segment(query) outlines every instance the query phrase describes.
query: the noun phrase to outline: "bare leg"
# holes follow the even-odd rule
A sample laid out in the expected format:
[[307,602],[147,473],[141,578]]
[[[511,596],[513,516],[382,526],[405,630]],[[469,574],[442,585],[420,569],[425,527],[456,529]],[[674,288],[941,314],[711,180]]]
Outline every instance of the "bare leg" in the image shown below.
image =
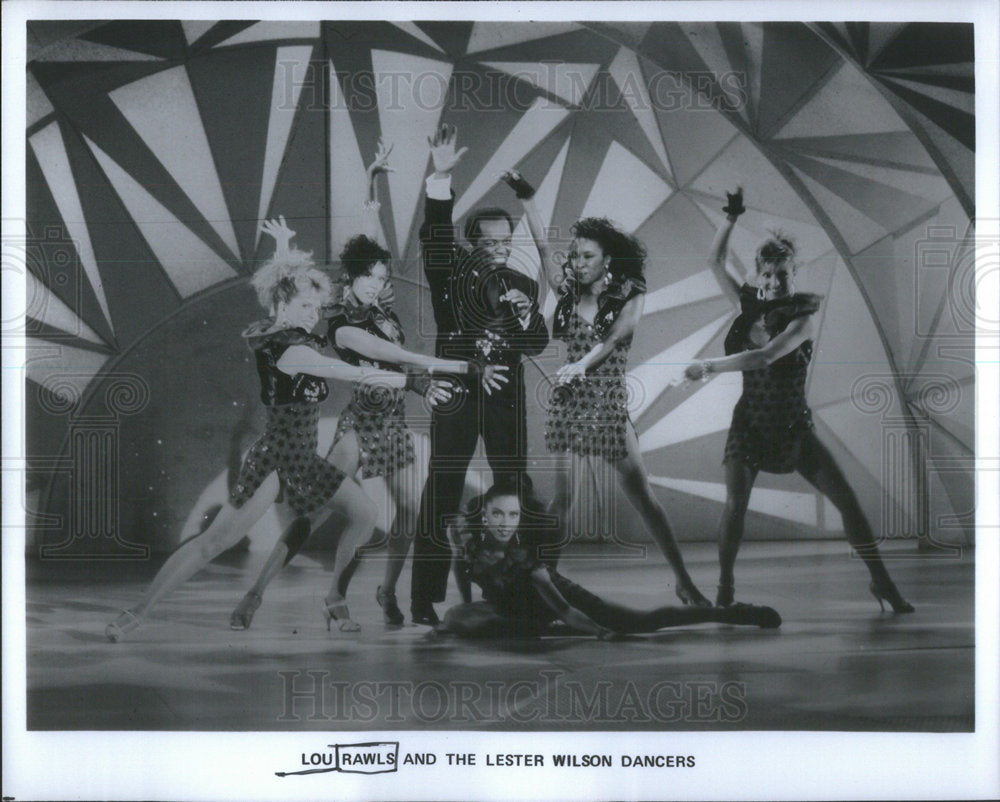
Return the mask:
[[341,631],[356,631],[361,628],[350,619],[344,597],[346,590],[346,581],[358,549],[367,542],[373,531],[377,515],[377,509],[375,505],[364,492],[359,483],[352,479],[345,478],[331,502],[346,514],[347,523],[341,534],[335,556],[332,586],[325,599],[325,610],[328,616],[328,627],[331,618],[338,619]]
[[664,509],[654,495],[648,480],[648,475],[642,460],[635,432],[630,428],[626,440],[628,456],[613,463],[618,475],[620,485],[630,502],[640,514],[648,530],[671,566],[676,578],[676,594],[686,604],[710,606],[709,601],[698,591],[686,569]]
[[555,492],[546,511],[555,519],[554,541],[543,545],[539,556],[544,562],[552,567],[556,567],[561,549],[570,541],[570,518],[574,503],[576,482],[583,469],[583,458],[571,453],[561,453],[556,455]]
[[239,508],[234,507],[227,501],[209,527],[201,534],[187,541],[170,557],[157,574],[142,600],[133,608],[133,612],[142,619],[168,593],[187,580],[221,553],[237,543],[263,515],[276,499],[280,484],[276,473],[271,473],[260,486],[254,495]]
[[386,483],[393,497],[396,513],[387,545],[388,552],[382,588],[389,593],[395,593],[396,585],[412,543],[419,509],[421,488],[418,486],[416,464],[414,463],[386,477]]
[[739,460],[728,460],[724,465],[727,493],[725,505],[719,526],[718,548],[720,567],[720,576],[716,603],[724,606],[734,603],[734,567],[744,530],[744,520],[753,485],[757,474],[757,469]]
[[883,599],[889,601],[895,612],[913,612],[913,607],[902,598],[891,579],[880,555],[872,530],[853,490],[827,448],[818,439],[811,431],[803,445],[797,470],[836,506],[842,517],[848,541],[866,564],[872,579],[871,590],[881,604]]

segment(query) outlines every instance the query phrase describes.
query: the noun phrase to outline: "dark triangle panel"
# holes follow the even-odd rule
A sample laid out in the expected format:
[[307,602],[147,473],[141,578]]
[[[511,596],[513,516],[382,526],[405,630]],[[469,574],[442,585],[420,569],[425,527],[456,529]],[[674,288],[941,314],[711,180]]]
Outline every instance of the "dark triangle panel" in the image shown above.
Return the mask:
[[[68,230],[65,226],[34,153],[30,145],[27,149],[25,181],[26,218],[30,222],[25,249],[25,266],[57,297],[79,316],[83,321],[109,344],[115,344],[115,338],[105,319],[104,315]],[[78,181],[77,188],[82,200],[87,188]],[[72,151],[68,153],[72,165]]]
[[239,21],[224,21],[216,23],[213,27],[196,41],[193,45],[189,46],[189,52],[200,51],[214,46],[233,37],[256,24],[254,20]]
[[975,79],[971,71],[975,67],[969,62],[970,74],[966,75],[956,74],[944,74],[932,72],[933,66],[926,71],[915,70],[884,70],[872,71],[874,75],[922,83],[929,86],[955,90],[967,93],[971,95],[975,93]]
[[[297,232],[296,247],[312,252],[315,261],[319,264],[333,260],[336,255],[329,255],[328,217],[329,205],[326,142],[326,112],[320,107],[313,108],[302,105],[296,122],[291,133],[272,198],[270,212],[271,216],[284,215],[289,226]],[[273,252],[273,241],[263,236],[258,245],[256,256],[258,260],[266,258]],[[307,85],[315,85],[324,78],[318,73],[315,61],[309,68],[306,80]],[[326,70],[321,64],[319,71]]]
[[416,23],[419,27],[444,49],[445,53],[454,61],[464,56],[474,23],[468,22],[421,21]]
[[975,61],[974,28],[973,23],[936,23],[923,22],[910,24],[887,45],[872,62],[870,66],[872,70],[887,69],[937,64],[967,63]]
[[881,81],[880,83],[954,137],[970,150],[975,150],[975,116],[918,92],[903,87],[892,82]]
[[772,141],[769,146],[824,157],[841,159],[934,174],[938,172],[933,160],[915,135],[908,131],[882,133],[792,138]]
[[764,30],[758,122],[758,129],[764,138],[777,132],[792,112],[802,106],[822,83],[832,68],[840,62],[839,56],[824,42],[806,27],[795,23],[764,23]]
[[850,37],[845,35],[839,26],[830,22],[818,22],[815,26],[838,45],[852,55],[857,56],[854,50],[854,44]]
[[846,26],[853,45],[853,50],[857,55],[859,61],[863,64],[867,62],[869,50],[869,24],[864,22],[846,22]]
[[80,38],[106,45],[144,53],[172,60],[182,59],[186,53],[187,45],[182,26],[176,20],[121,20],[109,23],[84,34]]
[[117,353],[111,347],[98,345],[91,340],[72,335],[64,330],[31,318],[27,318],[25,335],[59,345],[63,345],[109,356]]
[[123,350],[152,328],[180,304],[178,293],[148,246],[116,193],[87,147],[75,137],[67,137],[85,216],[119,346]]
[[[261,185],[268,131],[276,51],[270,47],[223,49],[189,61],[187,68],[240,248],[241,253],[248,257],[254,252]],[[321,97],[314,85],[311,90],[317,98]]]
[[[88,137],[137,181],[160,203],[188,227],[223,259],[239,269],[221,238],[206,220],[109,97],[107,92],[163,69],[161,64],[151,69],[145,65],[127,65],[123,68],[103,68],[99,65],[82,68],[78,64],[76,71],[50,70],[48,64],[36,64],[33,70],[55,107],[63,111],[74,128]],[[67,135],[67,148],[73,138]]]
[[578,30],[566,32],[469,54],[468,59],[479,61],[504,62],[535,62],[541,64],[546,62],[586,63],[591,64],[606,64],[612,60],[619,49],[619,45],[590,30]]

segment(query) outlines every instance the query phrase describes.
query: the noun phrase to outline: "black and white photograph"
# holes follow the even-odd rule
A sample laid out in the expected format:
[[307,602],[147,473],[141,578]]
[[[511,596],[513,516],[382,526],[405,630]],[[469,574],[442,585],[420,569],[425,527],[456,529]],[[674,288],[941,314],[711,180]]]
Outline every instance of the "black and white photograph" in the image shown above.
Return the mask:
[[990,798],[1000,794],[997,607],[1000,458],[997,445],[1000,251],[997,196],[997,9],[989,2],[941,3],[34,3],[4,3],[3,364],[4,799],[223,799]]

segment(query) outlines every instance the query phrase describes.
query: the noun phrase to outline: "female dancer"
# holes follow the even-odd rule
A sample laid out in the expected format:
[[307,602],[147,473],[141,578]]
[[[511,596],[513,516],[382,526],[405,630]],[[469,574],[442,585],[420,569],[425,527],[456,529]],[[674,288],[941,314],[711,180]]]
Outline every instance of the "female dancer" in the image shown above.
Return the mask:
[[722,286],[740,300],[741,312],[725,339],[726,356],[702,361],[686,367],[686,377],[697,381],[714,372],[743,371],[743,393],[735,407],[724,455],[727,498],[719,530],[720,577],[716,604],[729,605],[734,600],[734,565],[740,543],[748,501],[758,472],[785,473],[797,471],[831,501],[842,514],[847,539],[865,562],[871,575],[870,590],[881,606],[887,600],[896,613],[915,611],[894,585],[881,558],[870,527],[855,494],[827,448],[816,437],[805,395],[805,384],[815,336],[814,315],[819,308],[820,296],[794,292],[795,246],[789,238],[777,233],[760,245],[755,256],[756,284],[741,283],[726,270],[727,243],[737,218],[744,212],[742,188],[727,196],[726,216],[713,241],[711,265]]
[[250,449],[228,501],[205,531],[182,544],[159,571],[142,600],[107,626],[105,635],[115,643],[139,626],[157,602],[245,535],[276,499],[280,487],[293,511],[300,516],[312,515],[330,503],[341,509],[349,520],[336,552],[333,586],[324,600],[324,612],[329,626],[331,620],[340,620],[342,629],[354,626],[338,583],[358,547],[371,535],[377,511],[358,483],[316,455],[318,404],[329,394],[325,377],[363,382],[374,387],[397,388],[406,386],[409,378],[399,373],[356,367],[320,354],[324,339],[310,333],[330,292],[329,278],[314,266],[309,254],[293,250],[264,264],[253,276],[252,284],[262,305],[271,316],[250,326],[243,334],[255,356],[267,418],[266,432]]
[[549,283],[561,296],[555,311],[552,335],[568,344],[568,362],[558,370],[545,432],[546,447],[557,456],[556,491],[548,512],[557,516],[561,546],[569,541],[569,519],[574,499],[575,477],[583,475],[585,457],[605,458],[615,469],[618,481],[673,569],[676,579],[676,594],[685,604],[710,606],[710,602],[699,592],[687,571],[664,510],[653,494],[639,449],[637,436],[628,414],[625,375],[632,338],[642,315],[646,287],[642,269],[646,254],[643,244],[604,218],[584,218],[572,226],[573,240],[568,265],[550,258],[540,217],[531,199],[532,188],[518,173],[509,170],[503,177],[525,202],[529,227],[546,264]]
[[[363,479],[383,476],[394,501],[396,515],[387,545],[388,553],[383,581],[375,595],[388,625],[402,625],[404,621],[394,591],[413,538],[420,494],[412,438],[406,428],[403,389],[387,389],[356,381],[350,401],[340,415],[334,441],[326,460],[351,477],[360,469]],[[422,369],[435,375],[475,372],[477,367],[467,362],[444,360],[402,349],[404,337],[399,318],[380,303],[390,275],[391,254],[375,238],[378,226],[377,176],[391,170],[387,161],[392,148],[380,142],[377,155],[368,169],[368,197],[364,205],[364,233],[349,240],[339,257],[346,279],[342,300],[323,312],[327,318],[327,339],[344,362],[359,367],[376,368],[398,374],[404,372],[403,365]],[[266,587],[309,536],[309,521],[301,519],[293,523],[294,536],[277,543],[255,583],[234,610],[230,621],[231,629],[248,629]],[[276,238],[278,250],[284,252],[295,233],[282,223],[270,222],[265,230]],[[431,404],[449,400],[447,385],[434,380],[426,393]],[[483,372],[483,386],[488,393],[507,380],[503,372],[492,369]],[[344,594],[356,562],[341,577],[340,594]]]
[[604,641],[621,634],[653,632],[661,628],[708,622],[755,625],[766,628],[777,628],[782,620],[773,608],[734,604],[729,607],[662,607],[649,610],[637,610],[603,600],[539,561],[533,549],[526,547],[518,531],[521,513],[521,504],[515,488],[494,485],[479,499],[472,501],[463,534],[465,556],[460,562],[460,576],[479,585],[485,601],[464,603],[447,610],[440,631],[472,637],[527,636],[541,634],[557,617],[574,630],[593,634]]

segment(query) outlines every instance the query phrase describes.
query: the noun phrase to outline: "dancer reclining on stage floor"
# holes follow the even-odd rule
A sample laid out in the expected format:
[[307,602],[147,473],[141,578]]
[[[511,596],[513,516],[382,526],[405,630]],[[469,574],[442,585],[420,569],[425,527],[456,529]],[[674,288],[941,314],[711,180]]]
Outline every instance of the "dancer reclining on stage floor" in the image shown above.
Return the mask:
[[[495,485],[468,506],[470,510],[456,532],[464,552],[456,567],[465,603],[450,608],[437,631],[478,638],[532,636],[540,634],[557,618],[573,629],[605,640],[624,634],[653,632],[662,628],[709,622],[754,625],[770,629],[780,626],[781,618],[773,608],[748,605],[734,605],[727,607],[660,607],[648,610],[638,610],[604,600],[571,581],[538,559],[534,542],[519,532],[521,505],[516,489]],[[485,601],[471,602],[471,582],[479,584]]]

